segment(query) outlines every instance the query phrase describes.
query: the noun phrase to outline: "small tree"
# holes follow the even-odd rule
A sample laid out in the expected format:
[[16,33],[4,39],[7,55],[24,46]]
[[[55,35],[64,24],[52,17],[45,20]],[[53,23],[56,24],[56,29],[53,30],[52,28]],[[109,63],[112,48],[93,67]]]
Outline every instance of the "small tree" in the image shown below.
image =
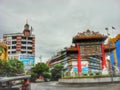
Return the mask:
[[0,76],[3,76],[5,72],[4,63],[1,59],[0,61]]
[[37,78],[37,74],[33,72],[30,73],[31,77],[30,79],[32,82],[36,82],[35,81]]
[[45,78],[45,77],[49,77],[48,72],[49,74],[49,66],[47,64],[43,63],[39,63],[37,64],[34,66],[33,66],[31,70],[32,72],[37,74],[37,77],[42,76]]
[[23,62],[22,62],[15,58],[10,58],[12,59],[8,59],[8,63],[10,64],[9,68],[10,66],[10,71],[14,74],[19,74],[24,72],[24,66]]
[[49,72],[43,72],[43,76],[45,81],[49,81],[51,78],[51,73]]
[[11,58],[13,59],[3,60],[4,61],[0,60],[0,75],[6,76],[5,75],[9,76],[13,76],[17,73],[23,73],[24,71],[24,64],[20,61],[17,59]]
[[62,72],[64,68],[64,65],[62,64],[58,64],[54,66],[51,70],[52,76],[52,80],[57,80],[62,77]]

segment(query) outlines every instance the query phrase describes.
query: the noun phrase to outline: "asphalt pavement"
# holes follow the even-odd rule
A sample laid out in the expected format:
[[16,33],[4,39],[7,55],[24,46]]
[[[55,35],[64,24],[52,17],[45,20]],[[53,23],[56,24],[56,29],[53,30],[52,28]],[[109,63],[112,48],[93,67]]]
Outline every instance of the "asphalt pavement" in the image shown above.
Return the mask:
[[101,85],[93,86],[85,87],[75,86],[71,86],[73,85],[67,86],[61,85],[56,82],[43,82],[39,83],[31,83],[31,90],[120,90],[120,83],[115,84],[117,83],[113,84]]

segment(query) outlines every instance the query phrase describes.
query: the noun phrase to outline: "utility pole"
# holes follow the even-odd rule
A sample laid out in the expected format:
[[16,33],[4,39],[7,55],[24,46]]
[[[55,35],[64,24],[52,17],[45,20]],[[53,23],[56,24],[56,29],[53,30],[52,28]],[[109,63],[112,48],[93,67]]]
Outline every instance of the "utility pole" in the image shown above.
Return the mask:
[[[109,52],[108,56],[109,54],[110,66],[110,72],[109,70],[111,77],[111,82],[113,82],[113,74],[112,65],[110,57],[110,41],[109,43]],[[108,41],[110,38],[110,36],[109,29],[107,28],[104,29],[107,31]]]
[[42,62],[42,56],[40,54],[39,60],[40,58],[40,62]]

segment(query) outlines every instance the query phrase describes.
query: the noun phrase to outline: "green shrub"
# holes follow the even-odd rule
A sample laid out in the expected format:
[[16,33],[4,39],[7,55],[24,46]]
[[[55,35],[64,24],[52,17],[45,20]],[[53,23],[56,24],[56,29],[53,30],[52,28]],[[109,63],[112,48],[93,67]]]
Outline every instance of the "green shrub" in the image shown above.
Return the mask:
[[44,81],[47,81],[45,82],[50,81],[51,77],[52,76],[50,72],[43,72]]
[[51,73],[49,72],[43,72],[43,77],[46,78],[51,78]]
[[92,76],[95,74],[91,73],[88,75]]
[[33,82],[35,82],[37,78],[37,74],[33,72],[30,73],[31,77],[30,80]]
[[87,74],[83,74],[83,76],[87,76]]
[[100,74],[100,72],[96,73],[97,76],[101,75]]

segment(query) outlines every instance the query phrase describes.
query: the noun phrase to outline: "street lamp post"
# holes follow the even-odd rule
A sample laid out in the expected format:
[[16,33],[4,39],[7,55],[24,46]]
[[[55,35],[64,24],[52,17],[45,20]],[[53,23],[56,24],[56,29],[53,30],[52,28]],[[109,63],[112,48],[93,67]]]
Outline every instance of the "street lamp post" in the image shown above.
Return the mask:
[[40,56],[39,58],[40,60],[40,64],[42,61],[42,56]]
[[[110,72],[109,70],[111,77],[111,82],[113,82],[113,74],[112,65],[110,57],[110,41],[109,43],[109,54],[107,55],[109,55],[110,67]],[[106,28],[108,39],[109,40],[110,39],[110,35],[108,31],[108,28]]]
[[111,78],[111,82],[113,82],[113,74],[112,63],[110,57],[110,42],[109,45],[109,54],[110,66],[110,72]]

